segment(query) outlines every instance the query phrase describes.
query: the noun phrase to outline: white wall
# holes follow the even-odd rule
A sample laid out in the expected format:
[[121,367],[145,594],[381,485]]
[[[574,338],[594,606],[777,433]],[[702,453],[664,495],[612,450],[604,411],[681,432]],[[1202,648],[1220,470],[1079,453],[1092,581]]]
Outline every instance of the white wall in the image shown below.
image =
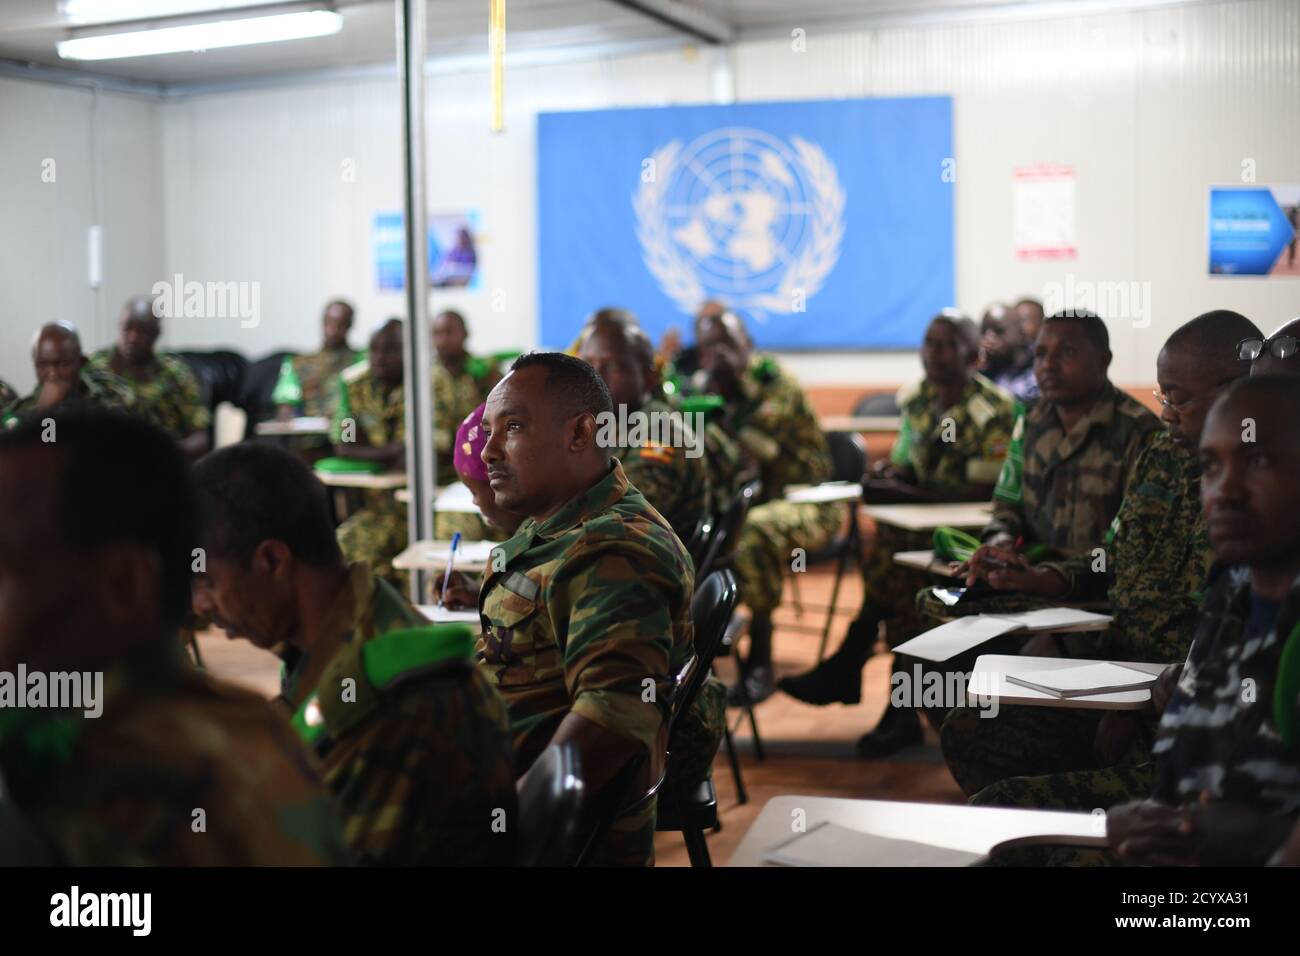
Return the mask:
[[[153,99],[20,80],[0,79],[0,377],[25,393],[34,385],[30,346],[34,329],[47,322],[66,319],[78,324],[87,351],[111,341],[117,310],[131,293],[147,289],[164,267],[161,205],[160,105]],[[92,291],[88,279],[88,228],[96,222],[103,226],[103,287]],[[53,182],[42,180],[44,170],[52,169]]]
[[[740,100],[946,93],[955,97],[957,304],[975,313],[994,298],[1039,293],[1071,272],[1077,281],[1148,282],[1153,314],[1149,328],[1112,320],[1117,381],[1151,381],[1155,353],[1169,331],[1201,310],[1239,308],[1267,330],[1300,313],[1298,280],[1210,278],[1206,273],[1206,208],[1210,184],[1240,182],[1242,159],[1255,159],[1260,183],[1300,182],[1300,9],[1295,0],[1242,0],[1078,17],[921,26],[843,33],[811,31],[806,52],[794,53],[787,40],[740,43],[732,53],[735,89]],[[166,333],[172,345],[230,345],[254,355],[282,346],[309,347],[317,338],[320,306],[335,293],[356,301],[363,325],[402,309],[402,298],[373,291],[369,220],[374,211],[401,208],[399,104],[394,80],[369,78],[191,96],[154,107],[121,101],[119,147],[101,163],[106,178],[149,208],[149,178],[134,173],[157,161],[138,135],[154,130],[162,171],[162,254],[152,212],[133,215],[118,201],[119,230],[137,236],[129,261],[108,264],[110,313],[129,290],[180,271],[187,279],[260,282],[262,324],[243,330],[237,320],[174,320]],[[479,349],[536,345],[535,115],[538,110],[710,102],[715,84],[707,55],[689,49],[508,71],[506,133],[488,133],[487,77],[482,73],[429,76],[429,208],[482,210],[484,293],[439,294],[433,303],[465,309]],[[30,336],[29,314],[65,309],[82,316],[93,305],[76,268],[62,285],[55,264],[83,257],[86,192],[56,200],[4,174],[0,198],[14,191],[37,239],[7,223],[0,233],[0,284],[6,309],[4,343],[15,317]],[[1067,266],[1016,262],[1011,252],[1011,169],[1039,160],[1072,163],[1078,176],[1078,259]],[[44,148],[31,141],[31,128],[49,127],[66,155],[85,154],[87,93],[42,88],[17,99],[0,80],[0,133],[21,132],[17,150],[0,150],[0,172],[33,177]],[[919,374],[915,353],[787,356],[787,364],[809,383],[900,382]],[[491,289],[504,290],[505,312],[491,311]],[[356,181],[344,181],[342,162],[355,159]],[[14,375],[15,358],[6,351],[0,373]]]

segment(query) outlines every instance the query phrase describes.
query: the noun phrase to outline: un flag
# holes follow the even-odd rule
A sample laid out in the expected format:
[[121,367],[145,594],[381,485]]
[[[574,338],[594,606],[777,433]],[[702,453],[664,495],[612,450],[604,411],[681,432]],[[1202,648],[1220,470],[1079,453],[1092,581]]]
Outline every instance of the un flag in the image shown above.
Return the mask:
[[931,315],[953,303],[953,191],[955,184],[949,97],[930,97],[620,110],[540,114],[538,133],[541,342],[558,348],[569,343],[588,311],[607,304],[631,307],[655,336],[672,324],[681,325],[704,299],[720,298],[747,317],[759,346],[780,349],[915,348]]

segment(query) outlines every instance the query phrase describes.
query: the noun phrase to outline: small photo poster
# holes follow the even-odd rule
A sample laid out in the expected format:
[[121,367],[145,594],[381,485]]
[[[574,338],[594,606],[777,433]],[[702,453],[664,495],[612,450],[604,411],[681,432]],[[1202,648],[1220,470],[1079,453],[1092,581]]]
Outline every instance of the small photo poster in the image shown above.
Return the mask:
[[1014,251],[1016,258],[1027,261],[1075,259],[1077,255],[1075,235],[1075,174],[1072,166],[1054,163],[1039,163],[1013,169],[1013,201]]
[[[478,212],[473,210],[461,213],[428,213],[427,218],[427,256],[431,288],[439,289],[458,288],[477,290],[480,286],[478,242],[480,233]],[[405,230],[403,212],[386,212],[374,213],[372,224],[372,243],[375,266],[376,287],[380,291],[398,292],[404,290],[405,270]]]

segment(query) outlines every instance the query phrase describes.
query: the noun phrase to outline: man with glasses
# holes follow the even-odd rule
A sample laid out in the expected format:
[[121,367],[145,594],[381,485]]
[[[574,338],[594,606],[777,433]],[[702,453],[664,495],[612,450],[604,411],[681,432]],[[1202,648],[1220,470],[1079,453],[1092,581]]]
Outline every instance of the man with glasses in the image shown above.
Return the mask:
[[1283,325],[1266,339],[1259,334],[1244,338],[1237,344],[1237,354],[1239,359],[1252,362],[1250,371],[1252,375],[1276,373],[1281,374],[1300,374],[1300,317]]
[[[1201,507],[1197,446],[1210,405],[1231,383],[1246,376],[1248,367],[1232,344],[1258,332],[1249,320],[1235,312],[1217,311],[1198,316],[1175,331],[1157,357],[1157,382],[1164,430],[1156,435],[1138,460],[1124,499],[1104,541],[1102,564],[1091,554],[1053,564],[1042,572],[1048,597],[1074,602],[1110,598],[1114,620],[1106,639],[1095,643],[1087,656],[1170,663],[1184,659],[1200,612],[1199,599],[1213,556]],[[1158,713],[1123,712],[1007,707],[990,719],[980,719],[976,708],[955,708],[944,722],[940,739],[953,776],[976,804],[1092,809],[1147,795],[1152,783],[1151,745]],[[1029,571],[1007,570],[988,573],[989,584],[1002,589],[1028,583]]]

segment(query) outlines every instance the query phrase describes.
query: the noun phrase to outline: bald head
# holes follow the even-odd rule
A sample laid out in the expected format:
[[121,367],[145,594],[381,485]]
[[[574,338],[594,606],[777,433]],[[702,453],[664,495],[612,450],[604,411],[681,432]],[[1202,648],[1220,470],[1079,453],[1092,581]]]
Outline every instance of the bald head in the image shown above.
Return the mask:
[[653,345],[644,331],[638,325],[606,322],[589,325],[581,337],[577,356],[596,369],[608,388],[615,405],[625,405],[631,411],[639,410],[648,393],[657,383],[654,367]]
[[1196,449],[1210,405],[1233,382],[1246,376],[1249,370],[1248,363],[1238,358],[1236,344],[1244,338],[1259,334],[1251,321],[1236,312],[1217,310],[1196,317],[1177,329],[1166,342],[1157,359],[1157,380],[1162,398],[1160,416],[1175,444],[1190,450]]
[[154,359],[154,349],[161,332],[161,321],[154,311],[154,300],[151,296],[137,295],[128,300],[122,310],[119,322],[118,350],[128,365],[135,367],[147,366]]
[[64,321],[44,325],[38,330],[33,343],[33,360],[38,381],[43,385],[56,384],[71,392],[76,388],[81,370],[85,363],[79,336],[74,326]]

